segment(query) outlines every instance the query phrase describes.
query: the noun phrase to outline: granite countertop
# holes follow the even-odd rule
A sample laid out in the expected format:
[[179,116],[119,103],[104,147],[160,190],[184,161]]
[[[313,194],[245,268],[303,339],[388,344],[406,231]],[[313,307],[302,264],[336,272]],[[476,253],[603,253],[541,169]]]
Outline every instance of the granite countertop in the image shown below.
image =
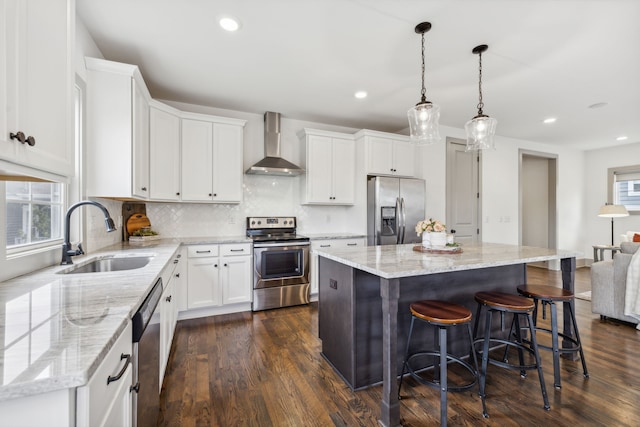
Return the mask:
[[72,266],[53,266],[0,283],[0,377],[0,401],[30,395],[85,385],[113,345],[144,300],[167,264],[182,244],[251,243],[245,236],[213,237],[153,240],[145,243],[119,243],[85,255],[73,257],[75,266],[94,258],[108,255],[127,256],[135,254],[154,254],[153,259],[143,268],[116,272],[77,274],[58,274]]
[[462,253],[440,254],[419,252],[413,250],[414,244],[320,249],[316,251],[318,255],[370,273],[388,279],[423,275],[524,263],[576,257],[581,255],[579,252],[522,246],[490,243],[481,243],[477,245],[462,246]]
[[322,240],[341,239],[364,238],[368,237],[363,234],[345,233],[347,232],[343,233],[300,233],[304,236],[308,237],[312,240]]

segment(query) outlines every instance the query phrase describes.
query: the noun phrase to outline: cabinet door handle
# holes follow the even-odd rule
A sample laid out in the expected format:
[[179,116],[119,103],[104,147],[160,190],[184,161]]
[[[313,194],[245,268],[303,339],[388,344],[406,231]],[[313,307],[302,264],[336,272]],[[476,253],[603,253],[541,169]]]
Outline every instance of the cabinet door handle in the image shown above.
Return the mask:
[[180,277],[180,273],[178,273],[174,275],[176,276],[174,277],[179,278]]
[[10,133],[10,139],[12,140],[16,139],[20,142],[24,144],[26,141],[26,135],[21,131],[19,131],[15,133]]
[[178,264],[179,262],[178,258],[177,260],[176,258],[173,262],[174,264]]
[[205,250],[207,251],[201,250],[196,250],[196,253],[209,253],[212,251],[210,250]]
[[218,264],[214,264],[214,267],[217,268],[218,266]]
[[227,267],[229,265],[225,263],[224,266],[225,267]]
[[126,358],[126,361],[122,369],[114,377],[110,376],[108,376],[107,381],[107,385],[108,385],[112,382],[118,381],[124,374],[127,368],[131,362],[131,354],[126,354],[122,353],[120,359],[121,360],[125,360]]
[[10,139],[16,139],[23,144],[27,144],[30,146],[34,146],[36,142],[35,138],[32,136],[28,136],[28,137],[21,131],[19,131],[15,133],[10,133]]
[[180,194],[180,192],[176,192],[176,196],[179,196]]
[[147,191],[147,187],[142,187],[141,190],[143,191]]
[[172,296],[173,295],[170,295],[165,298],[166,302],[171,302]]

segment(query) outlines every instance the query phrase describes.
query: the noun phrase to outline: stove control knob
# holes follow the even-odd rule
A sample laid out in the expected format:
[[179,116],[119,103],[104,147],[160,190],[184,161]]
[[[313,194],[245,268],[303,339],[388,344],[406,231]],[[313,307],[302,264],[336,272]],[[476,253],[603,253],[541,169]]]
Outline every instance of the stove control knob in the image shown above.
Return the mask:
[[251,223],[251,225],[255,225],[255,220],[252,220]]
[[261,221],[259,219],[258,224],[259,225],[261,225]]

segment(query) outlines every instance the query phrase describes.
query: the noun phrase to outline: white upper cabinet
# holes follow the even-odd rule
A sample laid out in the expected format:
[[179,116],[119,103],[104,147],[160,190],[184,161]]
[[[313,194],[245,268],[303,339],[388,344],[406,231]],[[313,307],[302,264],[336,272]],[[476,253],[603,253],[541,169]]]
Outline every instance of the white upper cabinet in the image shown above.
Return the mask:
[[86,172],[88,196],[145,199],[149,199],[149,106],[150,96],[137,66],[119,63],[93,58],[85,58],[87,69],[87,165]]
[[74,174],[73,93],[73,53],[75,22],[75,3],[71,0],[0,0],[0,50],[0,158],[12,163],[67,177]]
[[309,204],[340,205],[354,205],[355,193],[355,143],[352,135],[309,129],[303,129],[299,134],[303,145],[305,174],[301,179],[302,203]]
[[179,111],[153,100],[150,104],[150,149],[149,157],[150,179],[150,199],[155,200],[176,201],[180,200],[180,122]]
[[246,121],[191,113],[183,113],[181,137],[181,180],[182,184],[181,201],[202,202],[237,203],[242,201],[243,160],[243,129]]
[[409,177],[414,177],[416,173],[415,161],[416,162],[415,148],[409,141],[409,137],[405,136],[374,131],[367,130],[363,130],[356,133],[355,137],[359,144],[364,144],[365,160],[365,165],[366,173],[370,175],[385,175]]

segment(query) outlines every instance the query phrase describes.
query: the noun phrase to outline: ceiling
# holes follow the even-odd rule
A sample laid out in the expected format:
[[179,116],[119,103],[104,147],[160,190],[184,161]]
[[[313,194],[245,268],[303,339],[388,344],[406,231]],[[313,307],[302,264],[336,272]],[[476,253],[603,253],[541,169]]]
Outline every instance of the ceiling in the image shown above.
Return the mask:
[[[406,111],[421,99],[421,58],[420,35],[413,28],[422,21],[432,22],[432,30],[426,34],[426,79],[427,99],[441,106],[441,124],[461,129],[478,111],[478,57],[470,52],[478,44],[490,45],[483,57],[483,84],[484,112],[498,120],[498,134],[507,137],[586,149],[640,142],[640,0],[186,0],[77,0],[77,12],[106,59],[138,65],[154,98],[261,114],[265,111],[276,111],[288,118],[345,126],[395,132],[408,128]],[[218,18],[229,14],[241,20],[241,30],[230,34],[219,27]],[[360,89],[368,92],[368,98],[356,99],[353,94]],[[541,123],[547,117],[557,117],[554,124]],[[596,103],[607,103],[603,108],[588,108]],[[624,134],[628,140],[615,140]]]

